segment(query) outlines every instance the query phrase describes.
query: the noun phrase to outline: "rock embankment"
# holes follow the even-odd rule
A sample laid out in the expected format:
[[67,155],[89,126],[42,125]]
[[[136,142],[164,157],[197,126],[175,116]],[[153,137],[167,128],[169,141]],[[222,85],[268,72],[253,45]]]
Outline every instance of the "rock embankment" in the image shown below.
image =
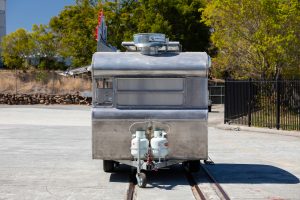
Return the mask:
[[92,99],[91,97],[85,97],[81,96],[78,94],[67,94],[61,95],[41,94],[0,94],[0,104],[17,105],[25,105],[42,104],[46,105],[53,104],[70,104],[87,105],[91,105]]

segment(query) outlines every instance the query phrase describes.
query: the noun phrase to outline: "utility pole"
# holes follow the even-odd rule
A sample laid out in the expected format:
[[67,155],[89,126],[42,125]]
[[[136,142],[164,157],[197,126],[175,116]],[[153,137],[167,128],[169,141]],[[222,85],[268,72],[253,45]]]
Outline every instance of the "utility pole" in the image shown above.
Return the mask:
[[[2,37],[6,35],[6,0],[0,0],[0,42],[2,38]],[[3,65],[2,59],[0,57],[0,67],[4,66]],[[0,51],[1,53],[1,48]]]

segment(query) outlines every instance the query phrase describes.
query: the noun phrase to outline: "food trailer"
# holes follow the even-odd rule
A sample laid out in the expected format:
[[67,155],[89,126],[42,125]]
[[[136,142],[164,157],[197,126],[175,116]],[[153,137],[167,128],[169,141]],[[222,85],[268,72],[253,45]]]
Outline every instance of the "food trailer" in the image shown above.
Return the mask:
[[155,170],[182,162],[190,171],[198,171],[201,160],[208,160],[208,140],[207,129],[208,107],[208,70],[210,66],[210,57],[204,52],[181,52],[181,45],[177,42],[168,41],[164,34],[152,33],[134,34],[134,41],[121,43],[128,50],[124,52],[96,52],[93,56],[92,62],[93,92],[92,123],[92,152],[93,158],[103,160],[103,168],[105,172],[113,172],[118,163],[126,164],[137,169],[137,182],[140,187],[146,187],[146,176],[143,170]]

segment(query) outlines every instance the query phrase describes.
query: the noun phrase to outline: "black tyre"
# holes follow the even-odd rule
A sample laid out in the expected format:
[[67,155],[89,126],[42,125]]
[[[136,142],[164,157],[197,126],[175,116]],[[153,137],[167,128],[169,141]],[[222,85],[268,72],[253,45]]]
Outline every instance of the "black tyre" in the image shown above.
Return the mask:
[[115,162],[111,160],[103,160],[103,168],[104,172],[114,172],[115,166]]
[[137,179],[138,178],[140,180],[137,180],[137,183],[140,188],[145,188],[147,184],[147,181],[146,174],[142,172],[138,175]]
[[210,106],[208,106],[208,112],[211,112],[212,111],[212,107]]
[[193,161],[188,161],[184,163],[184,165],[189,172],[198,172],[200,169],[200,160],[191,160]]

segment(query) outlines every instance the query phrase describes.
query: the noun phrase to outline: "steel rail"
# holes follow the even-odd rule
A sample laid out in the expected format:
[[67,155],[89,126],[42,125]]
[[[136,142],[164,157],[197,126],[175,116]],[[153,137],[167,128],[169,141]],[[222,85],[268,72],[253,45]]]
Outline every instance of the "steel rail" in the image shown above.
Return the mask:
[[131,182],[129,182],[129,185],[127,191],[126,200],[134,200],[135,198],[134,199],[135,195],[134,197],[135,191],[135,183]]
[[200,189],[197,183],[190,172],[188,172],[185,168],[185,175],[190,185],[194,196],[196,200],[204,200],[206,199],[203,193]]
[[201,167],[214,186],[216,192],[220,198],[220,199],[225,200],[230,200],[230,197],[228,195],[216,180],[211,174],[207,168],[202,164],[201,163]]
[[[230,198],[224,190],[212,175],[206,167],[202,164],[201,163],[201,168],[210,184],[212,184],[213,189],[221,200],[230,200]],[[185,171],[185,175],[191,187],[192,192],[196,200],[204,200],[208,199],[198,185],[197,181],[196,181],[191,172],[189,172],[186,168]],[[126,200],[132,200],[136,199],[136,195],[135,190],[136,184],[133,178],[130,178],[129,182],[126,196]]]
[[[201,168],[204,173],[205,177],[209,182],[217,195],[221,200],[230,200],[229,196],[227,194],[224,190],[216,180],[211,174],[206,167],[201,164]],[[205,197],[205,192],[202,191],[198,185],[197,181],[196,181],[191,173],[186,169],[185,170],[185,175],[190,185],[194,196],[196,200],[204,200],[209,199],[206,195]]]
[[128,187],[126,195],[126,200],[132,200],[136,199],[136,195],[135,191],[136,192],[135,188],[137,183],[136,182],[135,173],[136,173],[133,169],[129,175]]

